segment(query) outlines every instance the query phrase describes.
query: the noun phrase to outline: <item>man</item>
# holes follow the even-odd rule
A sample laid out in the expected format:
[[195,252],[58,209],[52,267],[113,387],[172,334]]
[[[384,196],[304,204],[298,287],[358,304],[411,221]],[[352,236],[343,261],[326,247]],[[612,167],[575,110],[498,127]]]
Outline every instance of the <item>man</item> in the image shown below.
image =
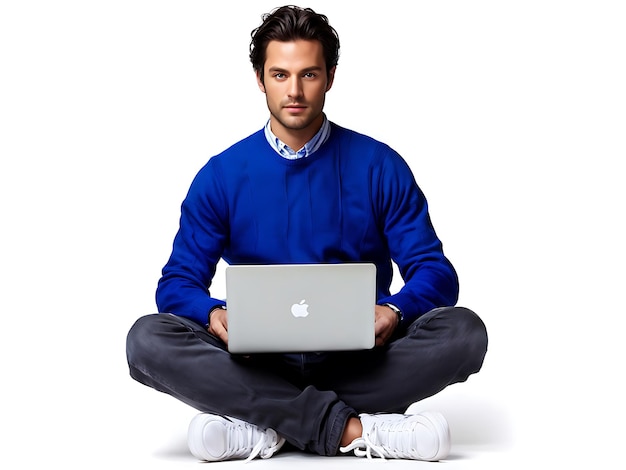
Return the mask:
[[[132,377],[201,411],[190,423],[188,441],[192,454],[205,461],[272,456],[286,442],[297,448],[322,455],[335,455],[354,451],[357,456],[435,460],[446,458],[450,447],[446,418],[434,411],[405,416],[406,407],[480,370],[487,347],[486,329],[477,314],[457,306],[458,279],[431,224],[426,202],[403,158],[386,145],[330,122],[323,112],[325,95],[332,87],[339,55],[339,38],[325,16],[310,10],[287,5],[264,16],[261,26],[253,31],[250,56],[260,89],[266,96],[270,117],[265,127],[213,158],[198,172],[182,205],[180,227],[157,289],[158,314],[142,316],[128,332],[127,355]],[[371,262],[377,266],[376,346],[372,350],[313,354],[233,356],[228,353],[228,321],[226,303],[210,296],[208,290],[219,259],[232,264],[262,264]],[[399,293],[391,294],[392,259],[398,265],[405,284]]]

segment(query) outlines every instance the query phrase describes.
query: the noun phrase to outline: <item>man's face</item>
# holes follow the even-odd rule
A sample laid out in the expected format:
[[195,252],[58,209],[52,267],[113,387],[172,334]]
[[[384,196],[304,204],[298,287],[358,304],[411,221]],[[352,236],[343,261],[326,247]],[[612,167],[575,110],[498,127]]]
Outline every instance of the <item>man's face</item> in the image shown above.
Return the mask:
[[264,69],[264,79],[262,83],[258,72],[257,79],[259,87],[265,94],[270,113],[271,127],[274,134],[290,146],[289,137],[299,136],[307,140],[297,144],[302,145],[316,133],[323,120],[323,110],[326,92],[331,88],[335,69],[331,69],[330,80],[326,68],[322,46],[319,41],[298,40],[291,42],[272,41],[267,45]]

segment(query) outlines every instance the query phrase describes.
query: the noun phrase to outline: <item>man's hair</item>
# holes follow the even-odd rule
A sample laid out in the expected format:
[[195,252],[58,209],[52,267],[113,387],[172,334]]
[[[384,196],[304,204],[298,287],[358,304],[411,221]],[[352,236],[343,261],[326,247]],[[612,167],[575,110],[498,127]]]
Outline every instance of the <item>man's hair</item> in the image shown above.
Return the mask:
[[310,8],[303,8],[292,5],[287,5],[276,9],[262,16],[262,24],[251,32],[252,39],[250,45],[250,58],[255,72],[259,73],[261,82],[264,82],[264,66],[266,58],[266,51],[268,43],[274,40],[284,42],[289,42],[297,40],[318,40],[322,45],[327,71],[330,76],[330,70],[338,64],[340,43],[337,32],[330,25],[326,16],[315,12]]

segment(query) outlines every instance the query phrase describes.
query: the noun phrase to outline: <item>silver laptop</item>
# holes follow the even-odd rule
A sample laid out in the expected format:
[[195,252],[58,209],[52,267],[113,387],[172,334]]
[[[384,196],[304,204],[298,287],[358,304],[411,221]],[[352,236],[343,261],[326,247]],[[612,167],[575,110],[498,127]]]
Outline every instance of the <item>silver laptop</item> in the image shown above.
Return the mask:
[[226,287],[228,318],[228,348],[231,353],[276,353],[313,352],[370,349],[375,345],[374,314],[376,298],[376,266],[369,263],[349,263],[343,264],[242,265],[235,265],[226,267]]

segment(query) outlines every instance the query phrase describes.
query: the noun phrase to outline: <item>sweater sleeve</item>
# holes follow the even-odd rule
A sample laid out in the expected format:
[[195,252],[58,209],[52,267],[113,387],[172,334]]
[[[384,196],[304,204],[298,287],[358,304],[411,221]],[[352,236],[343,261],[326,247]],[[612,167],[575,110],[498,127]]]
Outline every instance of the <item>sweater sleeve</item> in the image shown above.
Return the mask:
[[211,297],[209,289],[228,236],[227,221],[227,206],[224,202],[218,166],[212,158],[196,176],[182,205],[179,228],[174,240],[171,256],[163,269],[156,291],[156,301],[159,312],[171,313],[192,319],[201,324],[207,324],[209,311],[220,304],[224,306],[225,302]]
[[392,259],[397,264],[404,283],[401,290],[387,298],[379,299],[379,303],[392,303],[402,310],[406,324],[409,323],[435,307],[454,305],[458,299],[459,285],[456,271],[443,252],[442,245],[432,225],[425,196],[415,181],[413,174],[404,160],[391,149],[380,165],[376,181],[378,185],[374,193],[379,213],[379,219],[387,241]]

